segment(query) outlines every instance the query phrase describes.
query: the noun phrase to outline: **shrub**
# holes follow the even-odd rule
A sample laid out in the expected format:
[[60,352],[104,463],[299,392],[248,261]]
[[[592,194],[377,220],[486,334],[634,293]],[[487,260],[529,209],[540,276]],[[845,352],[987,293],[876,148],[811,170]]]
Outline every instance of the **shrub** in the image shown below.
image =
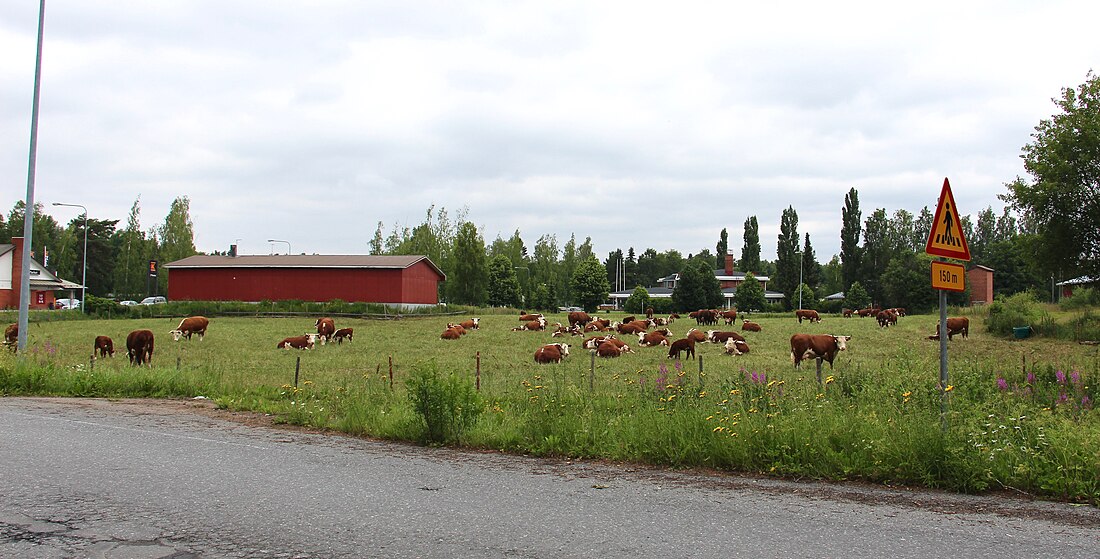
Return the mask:
[[1100,305],[1100,290],[1085,287],[1087,288],[1079,288],[1075,289],[1072,296],[1068,297],[1063,297],[1059,303],[1059,307],[1063,310],[1075,310]]
[[989,305],[985,326],[990,333],[1006,336],[1012,335],[1014,327],[1041,325],[1044,321],[1045,314],[1040,309],[1034,294],[1030,292],[1021,292],[1008,297],[998,296],[994,302]]
[[416,413],[423,422],[421,440],[426,443],[441,444],[457,442],[468,427],[472,425],[482,411],[482,405],[478,394],[470,382],[453,373],[442,376],[435,363],[418,366],[406,382],[409,399]]

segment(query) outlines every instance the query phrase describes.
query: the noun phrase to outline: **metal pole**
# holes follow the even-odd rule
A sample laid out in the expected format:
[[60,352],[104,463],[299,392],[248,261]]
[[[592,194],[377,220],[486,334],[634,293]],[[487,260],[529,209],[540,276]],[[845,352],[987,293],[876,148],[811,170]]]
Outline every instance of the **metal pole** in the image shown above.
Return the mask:
[[30,294],[29,284],[30,252],[32,242],[34,203],[34,195],[40,91],[42,52],[43,48],[45,0],[40,0],[40,8],[33,98],[28,170],[28,177],[24,216],[24,243],[21,258],[21,272],[20,295],[18,324],[17,349],[21,354],[26,347],[27,342]]
[[939,294],[939,306],[940,314],[939,331],[940,353],[940,376],[941,398],[941,430],[946,430],[947,426],[947,397],[948,377],[947,358],[948,352],[947,345],[948,335],[947,326],[946,291],[940,289]]
[[86,303],[86,281],[87,259],[87,248],[88,226],[88,212],[87,208],[84,208],[84,236],[83,253],[82,276],[82,280],[81,284],[82,289],[81,308],[83,314],[87,314]]

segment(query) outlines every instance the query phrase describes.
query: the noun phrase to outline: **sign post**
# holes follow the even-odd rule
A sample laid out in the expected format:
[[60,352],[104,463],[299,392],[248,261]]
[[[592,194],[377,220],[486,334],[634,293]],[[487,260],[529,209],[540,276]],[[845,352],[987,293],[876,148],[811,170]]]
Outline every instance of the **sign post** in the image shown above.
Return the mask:
[[967,261],[972,258],[961,225],[961,220],[950,187],[949,180],[945,178],[926,245],[926,254],[942,257],[940,261],[934,261],[931,266],[931,286],[939,291],[939,306],[940,378],[941,400],[941,429],[946,430],[947,396],[948,387],[947,348],[947,324],[946,299],[947,291],[965,291],[965,268],[961,265],[945,262],[942,258],[950,258]]

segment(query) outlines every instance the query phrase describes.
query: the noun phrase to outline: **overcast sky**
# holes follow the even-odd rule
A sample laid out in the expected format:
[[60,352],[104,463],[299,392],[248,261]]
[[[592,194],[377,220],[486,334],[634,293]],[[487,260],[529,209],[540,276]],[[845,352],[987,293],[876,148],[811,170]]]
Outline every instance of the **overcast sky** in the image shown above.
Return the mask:
[[[46,7],[36,197],[61,224],[80,214],[79,208],[50,207],[51,202],[84,204],[93,218],[124,220],[139,195],[143,230],[163,222],[173,198],[188,195],[198,251],[226,250],[236,239],[244,255],[286,251],[286,239],[295,253],[364,254],[378,224],[416,227],[432,204],[455,216],[463,207],[489,243],[518,229],[530,249],[543,234],[592,239],[600,259],[617,248],[713,252],[723,227],[738,258],[745,219],[758,216],[764,258],[774,259],[781,211],[792,205],[821,262],[838,252],[844,194],[856,187],[864,217],[875,210],[934,208],[944,177],[948,177],[961,214],[976,214],[988,205],[1000,212],[1004,184],[1025,173],[1019,155],[1038,122],[1058,111],[1050,100],[1100,66],[1100,3],[1092,1],[867,3],[822,2],[345,2],[51,0]],[[0,207],[5,215],[26,192],[38,1],[5,0],[0,29]]]

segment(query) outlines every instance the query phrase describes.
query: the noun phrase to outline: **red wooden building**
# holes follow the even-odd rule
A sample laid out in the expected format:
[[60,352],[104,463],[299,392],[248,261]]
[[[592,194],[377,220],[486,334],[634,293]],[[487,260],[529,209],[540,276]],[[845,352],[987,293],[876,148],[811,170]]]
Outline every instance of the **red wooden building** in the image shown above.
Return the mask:
[[349,302],[369,302],[409,308],[438,304],[438,284],[447,278],[440,269],[425,256],[317,255],[265,255],[219,256],[196,255],[166,264],[164,268],[168,271],[168,300],[234,301],[295,300],[322,302],[338,299]]

